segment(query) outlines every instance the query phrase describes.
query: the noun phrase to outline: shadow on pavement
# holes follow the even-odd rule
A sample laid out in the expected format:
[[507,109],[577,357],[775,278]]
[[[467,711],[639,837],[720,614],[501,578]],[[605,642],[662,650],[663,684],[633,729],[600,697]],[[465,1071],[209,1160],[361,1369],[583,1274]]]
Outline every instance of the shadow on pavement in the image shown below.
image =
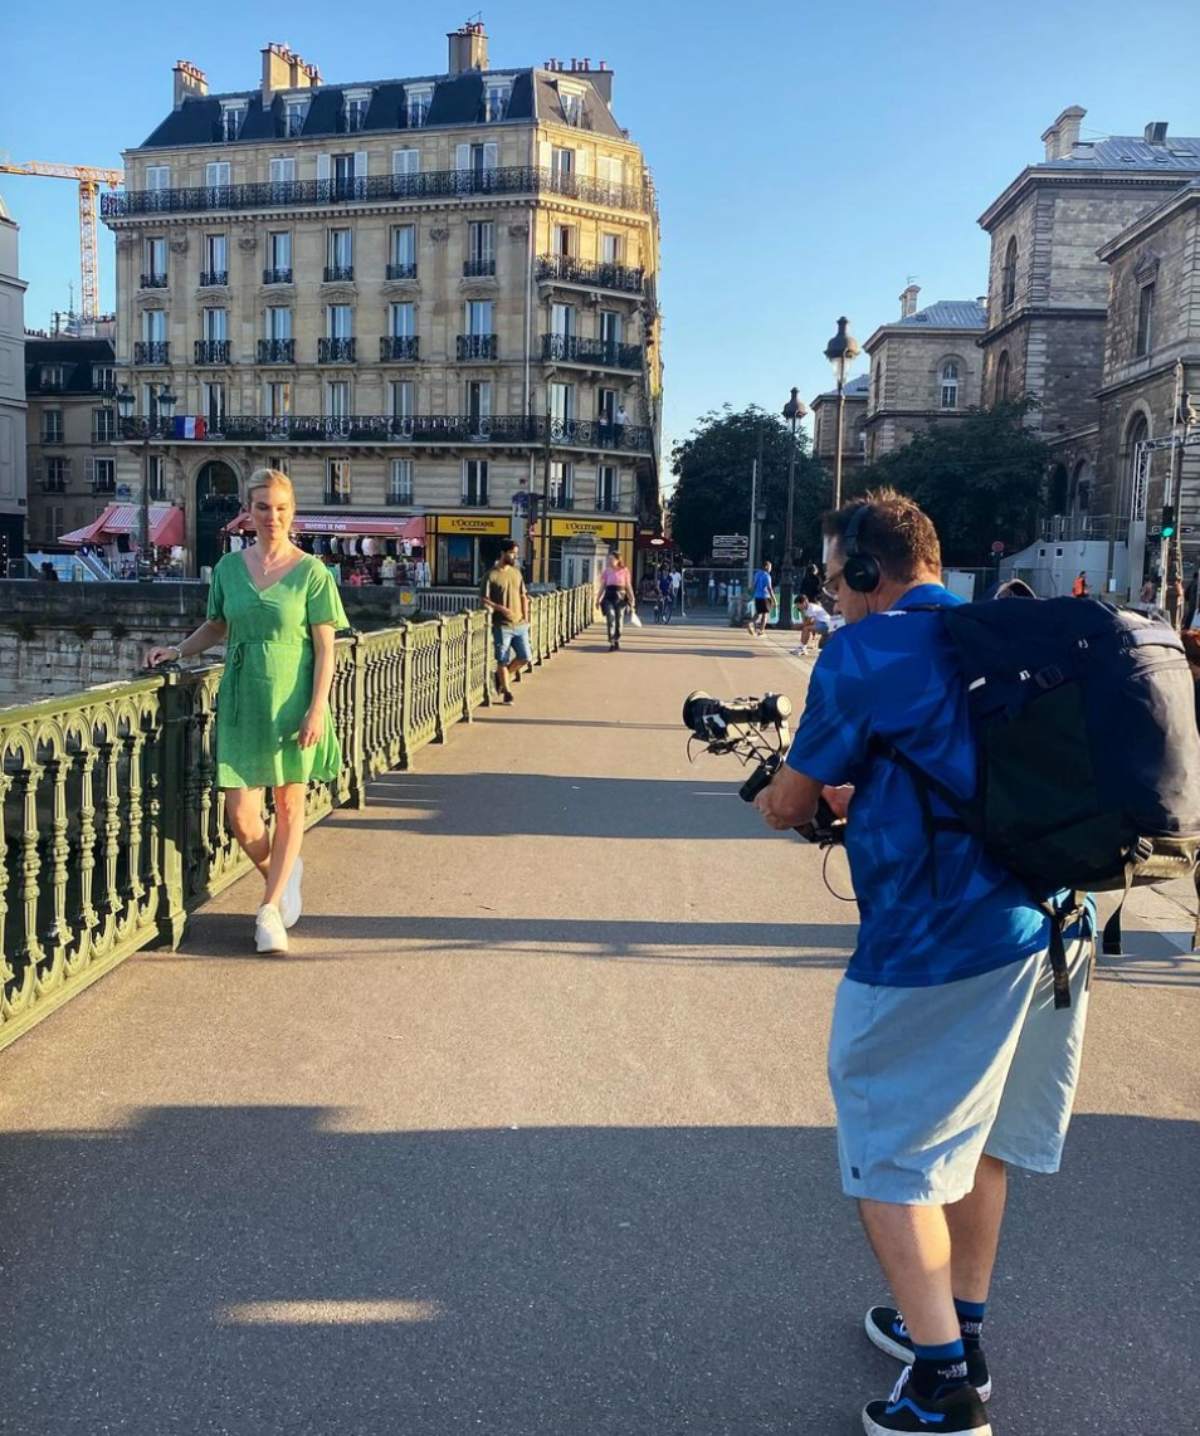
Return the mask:
[[[837,1195],[834,1133],[822,1128],[586,1129],[339,1133],[334,1109],[146,1108],[118,1132],[29,1134],[2,1138],[5,1299],[0,1321],[6,1408],[22,1436],[99,1436],[99,1432],[416,1436],[684,1436],[850,1436],[861,1400],[884,1394],[897,1369],[861,1336],[861,1311],[883,1294],[850,1204]],[[1014,1180],[1010,1225],[988,1320],[998,1429],[1022,1436],[1094,1436],[1095,1431],[1145,1432],[1152,1399],[1155,1430],[1191,1430],[1195,1407],[1194,1320],[1185,1273],[1194,1271],[1198,1124],[1089,1115],[1078,1119],[1059,1180]],[[1161,1376],[1146,1387],[1147,1353]]]

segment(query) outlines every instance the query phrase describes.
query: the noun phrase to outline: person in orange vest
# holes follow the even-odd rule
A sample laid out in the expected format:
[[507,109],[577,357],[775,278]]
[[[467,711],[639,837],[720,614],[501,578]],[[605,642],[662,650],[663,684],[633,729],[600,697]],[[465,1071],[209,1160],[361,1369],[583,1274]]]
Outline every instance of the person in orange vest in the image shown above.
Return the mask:
[[1079,598],[1089,596],[1089,588],[1086,576],[1086,571],[1081,571],[1074,581],[1072,589],[1072,596]]

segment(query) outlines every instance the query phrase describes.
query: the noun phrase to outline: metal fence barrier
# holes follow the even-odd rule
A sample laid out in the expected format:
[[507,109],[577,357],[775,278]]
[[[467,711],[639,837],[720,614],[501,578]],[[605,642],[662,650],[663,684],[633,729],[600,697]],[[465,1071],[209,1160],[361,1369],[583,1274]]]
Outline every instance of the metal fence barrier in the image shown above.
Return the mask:
[[[131,954],[152,944],[180,945],[188,913],[251,867],[228,830],[222,793],[215,788],[217,697],[222,665],[187,671],[167,671],[25,706],[0,709],[0,806],[3,816],[0,890],[0,1049]],[[451,728],[490,701],[491,641],[488,613],[479,610],[337,640],[330,713],[342,745],[342,768],[334,780],[308,785],[306,822],[317,822],[336,805],[364,806],[367,781],[390,768],[409,767],[424,744],[444,741]],[[535,663],[543,662],[593,621],[593,589],[588,585],[531,598],[531,651]]]

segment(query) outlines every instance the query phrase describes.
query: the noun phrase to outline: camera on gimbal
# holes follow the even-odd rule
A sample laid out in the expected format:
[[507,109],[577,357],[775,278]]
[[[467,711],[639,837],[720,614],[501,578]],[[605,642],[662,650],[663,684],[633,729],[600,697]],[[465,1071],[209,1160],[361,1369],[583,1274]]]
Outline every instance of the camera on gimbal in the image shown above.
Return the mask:
[[[768,693],[756,698],[739,698],[728,704],[700,690],[690,693],[683,703],[683,723],[690,733],[688,752],[691,759],[693,741],[702,743],[706,752],[718,755],[733,754],[743,765],[754,762],[754,770],[739,788],[739,797],[749,804],[769,784],[783,762],[785,749],[789,739],[788,720],[794,708],[787,695]],[[812,822],[795,829],[805,840],[823,847],[843,842],[845,826],[822,797]]]

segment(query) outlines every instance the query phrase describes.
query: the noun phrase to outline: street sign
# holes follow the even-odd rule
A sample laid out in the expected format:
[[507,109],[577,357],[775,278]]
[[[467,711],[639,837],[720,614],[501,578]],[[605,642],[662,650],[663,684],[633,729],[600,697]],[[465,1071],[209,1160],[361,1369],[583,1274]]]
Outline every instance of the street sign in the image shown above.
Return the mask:
[[992,543],[991,548],[992,554],[998,556],[1003,554],[1005,549],[1005,545],[1003,541],[997,540]]
[[713,549],[726,546],[743,546],[748,547],[749,540],[747,535],[739,534],[714,535],[712,542]]

